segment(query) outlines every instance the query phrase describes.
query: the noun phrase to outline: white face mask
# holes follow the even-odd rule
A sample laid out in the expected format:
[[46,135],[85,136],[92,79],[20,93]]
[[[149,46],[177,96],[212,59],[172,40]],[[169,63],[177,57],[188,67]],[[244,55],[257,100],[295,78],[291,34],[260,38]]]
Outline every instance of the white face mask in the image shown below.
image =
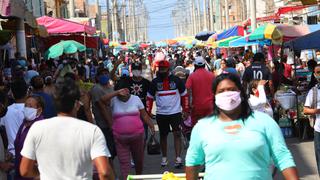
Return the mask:
[[132,73],[133,76],[136,77],[140,77],[141,75],[141,71],[139,70],[133,70]]
[[320,60],[320,55],[317,55],[317,58],[319,62]]
[[24,115],[26,120],[28,121],[32,121],[36,119],[37,117],[37,109],[28,107],[25,107],[24,110]]
[[220,93],[216,95],[215,96],[215,103],[218,107],[218,108],[222,110],[229,111],[233,110],[239,106],[241,102],[241,99],[240,92],[236,91],[225,91],[227,92]]

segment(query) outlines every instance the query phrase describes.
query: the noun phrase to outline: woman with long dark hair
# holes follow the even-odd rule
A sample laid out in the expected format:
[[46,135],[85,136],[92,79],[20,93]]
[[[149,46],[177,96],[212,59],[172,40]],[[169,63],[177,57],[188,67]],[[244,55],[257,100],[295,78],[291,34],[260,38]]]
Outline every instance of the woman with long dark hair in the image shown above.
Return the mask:
[[281,170],[285,179],[296,180],[298,179],[297,171],[291,154],[286,145],[279,127],[274,120],[266,114],[259,112],[253,112],[249,106],[248,99],[238,76],[229,73],[227,74],[223,73],[214,80],[212,88],[215,99],[213,115],[203,119],[198,122],[192,132],[190,144],[186,158],[186,174],[188,180],[197,180],[199,167],[205,165],[206,168],[205,179],[235,179],[239,180],[256,179],[271,180],[273,175],[269,169],[273,159],[273,161],[277,168]]

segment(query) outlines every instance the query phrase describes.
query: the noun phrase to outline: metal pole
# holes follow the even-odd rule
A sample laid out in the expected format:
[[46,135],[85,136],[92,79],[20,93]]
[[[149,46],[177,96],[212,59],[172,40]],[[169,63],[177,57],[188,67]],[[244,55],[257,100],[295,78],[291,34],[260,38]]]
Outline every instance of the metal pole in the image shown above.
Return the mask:
[[16,37],[17,51],[20,52],[21,56],[25,57],[26,58],[27,58],[26,43],[25,30],[24,19],[19,18],[18,21],[17,26],[18,24],[17,28]]
[[201,8],[200,4],[200,0],[197,0],[197,31],[200,32],[201,30],[201,13],[200,8]]
[[111,37],[110,35],[111,29],[110,31],[110,26],[109,26],[111,22],[110,17],[110,13],[109,0],[106,0],[107,15],[107,20],[106,27],[107,33],[107,37],[110,41]]
[[210,0],[209,3],[210,11],[209,15],[210,13],[210,30],[212,31],[216,30],[214,28],[214,4],[213,0]]
[[225,22],[226,25],[225,26],[227,30],[229,27],[229,7],[228,0],[225,0],[225,19],[226,17]]
[[95,3],[96,11],[96,26],[97,30],[100,30],[101,32],[101,25],[100,14],[101,16],[100,11],[99,4],[99,0],[96,0],[96,5]]
[[69,10],[70,16],[69,14],[70,18],[73,18],[75,14],[75,9],[74,0],[69,0]]
[[207,7],[208,9],[207,4],[207,0],[203,0],[203,17],[204,25],[203,30],[207,31],[209,27],[208,26],[207,11]]
[[216,31],[221,30],[221,13],[220,15],[221,10],[219,9],[221,9],[220,0],[215,0],[215,7],[216,5],[215,14],[216,12],[215,17],[215,24],[216,28],[214,29],[218,30]]
[[[251,10],[250,8],[251,22],[251,26],[252,32],[254,32],[256,28],[257,24],[256,23],[256,0],[250,0],[250,6]],[[257,48],[256,46],[252,46],[253,53],[254,52],[256,52]]]

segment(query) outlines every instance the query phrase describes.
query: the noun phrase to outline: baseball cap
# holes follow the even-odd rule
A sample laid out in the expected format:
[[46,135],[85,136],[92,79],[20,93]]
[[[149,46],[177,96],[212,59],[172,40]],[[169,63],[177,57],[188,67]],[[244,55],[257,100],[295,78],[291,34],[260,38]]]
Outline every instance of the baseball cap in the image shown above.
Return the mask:
[[195,58],[195,63],[194,64],[198,66],[202,66],[205,65],[205,59],[204,61],[203,57],[199,56]]

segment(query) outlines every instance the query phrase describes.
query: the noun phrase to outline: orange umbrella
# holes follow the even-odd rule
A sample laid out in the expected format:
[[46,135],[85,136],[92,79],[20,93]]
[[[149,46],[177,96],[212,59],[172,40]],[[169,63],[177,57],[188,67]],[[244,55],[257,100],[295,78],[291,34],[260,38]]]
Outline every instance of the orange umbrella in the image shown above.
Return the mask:
[[177,42],[177,40],[167,40],[167,43],[170,45],[176,44]]

